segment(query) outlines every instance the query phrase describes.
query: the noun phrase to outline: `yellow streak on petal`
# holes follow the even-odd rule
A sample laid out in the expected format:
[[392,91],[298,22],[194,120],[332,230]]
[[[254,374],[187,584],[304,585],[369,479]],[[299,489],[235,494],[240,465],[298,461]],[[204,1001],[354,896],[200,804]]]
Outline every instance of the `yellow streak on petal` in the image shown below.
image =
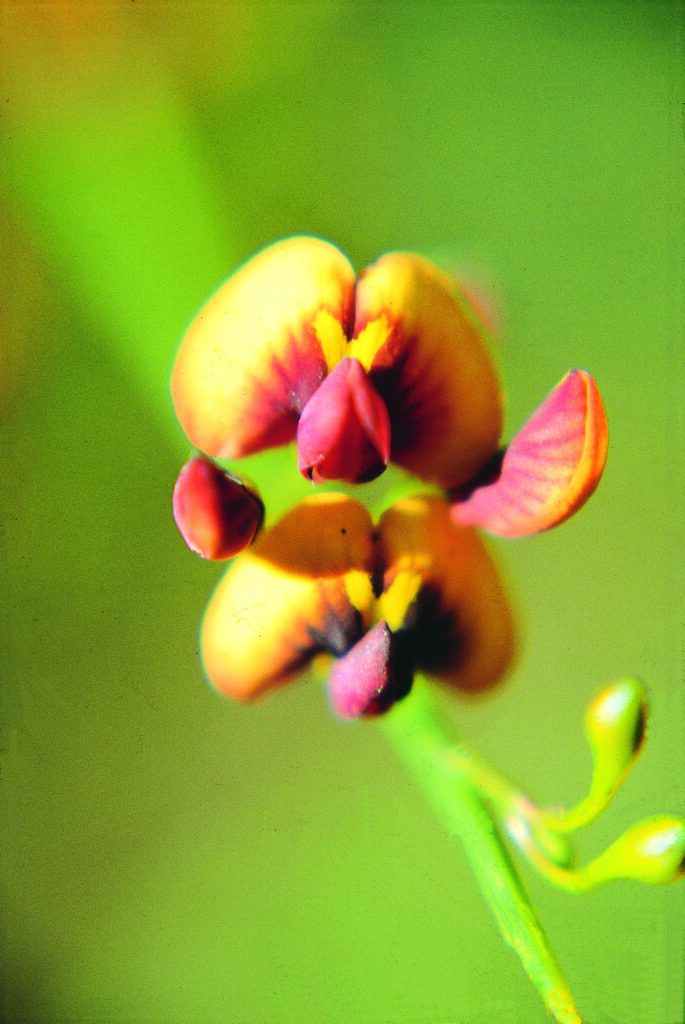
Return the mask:
[[313,328],[320,345],[329,373],[345,356],[357,359],[368,373],[371,369],[375,356],[390,336],[391,326],[385,315],[369,322],[356,338],[348,340],[339,321],[327,309],[321,309],[313,320]]
[[313,324],[314,330],[321,347],[323,355],[330,373],[346,354],[351,354],[347,352],[348,340],[345,335],[341,323],[327,310],[321,309],[314,319]]
[[417,595],[422,583],[422,578],[418,573],[406,570],[398,572],[388,588],[381,596],[378,601],[377,610],[378,618],[385,620],[390,630],[395,632],[402,627],[408,610]]
[[349,343],[347,355],[356,358],[362,365],[366,371],[370,372],[375,357],[390,335],[392,328],[385,314],[368,323],[356,338]]
[[350,602],[362,616],[365,623],[370,622],[375,603],[375,599],[370,576],[365,572],[358,570],[353,570],[345,575],[344,580],[345,590]]

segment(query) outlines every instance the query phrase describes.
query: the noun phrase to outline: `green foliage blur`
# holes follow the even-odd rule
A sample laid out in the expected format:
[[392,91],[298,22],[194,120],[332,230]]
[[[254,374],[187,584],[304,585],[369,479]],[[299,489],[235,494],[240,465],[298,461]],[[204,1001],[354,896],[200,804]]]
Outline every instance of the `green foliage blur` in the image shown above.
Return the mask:
[[[601,684],[628,672],[646,680],[654,711],[643,761],[586,847],[591,854],[639,816],[683,809],[682,674],[678,637],[682,608],[682,330],[683,4],[674,2],[241,2],[3,2],[0,9],[2,40],[2,359],[0,386],[4,527],[2,813],[2,1015],[6,1021],[168,1024],[543,1024],[546,1014],[511,952],[502,944],[452,838],[446,835],[372,724],[335,722],[318,687],[305,682],[252,709],[233,706],[204,685],[197,650],[197,623],[221,568],[201,563],[185,549],[171,521],[169,494],[189,448],[172,414],[169,371],[183,329],[215,285],[258,248],[289,233],[314,233],[336,241],[359,267],[396,247],[433,256],[482,290],[494,310],[510,435],[572,365],[590,369],[602,389],[612,433],[605,479],[585,511],[558,530],[523,542],[495,544],[521,618],[523,653],[509,682],[484,702],[445,702],[459,732],[544,802],[574,801],[588,784],[589,760],[580,731],[584,704]],[[682,978],[677,951],[682,894],[621,883],[583,898],[557,893],[523,872],[581,1008],[593,1023],[672,1024],[681,1019]],[[249,461],[273,513],[306,492],[288,450]]]

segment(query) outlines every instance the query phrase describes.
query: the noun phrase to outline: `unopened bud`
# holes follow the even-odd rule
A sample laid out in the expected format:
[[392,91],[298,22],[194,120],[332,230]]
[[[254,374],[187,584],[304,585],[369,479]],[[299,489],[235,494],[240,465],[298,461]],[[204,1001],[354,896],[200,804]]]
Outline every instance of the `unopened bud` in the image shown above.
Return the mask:
[[173,492],[173,511],[175,522],[188,547],[207,560],[225,560],[238,554],[252,543],[263,522],[264,508],[259,496],[242,482],[205,457],[199,456],[190,460],[181,470]]
[[614,879],[627,878],[650,884],[667,884],[685,876],[685,823],[682,819],[673,817],[653,817],[633,825],[602,854],[585,869],[588,881],[593,885]]
[[617,681],[603,689],[589,704],[585,717],[585,733],[593,756],[593,770],[592,791],[598,794],[615,790],[627,773],[640,749],[644,738],[647,710],[643,687],[637,680],[626,678]]

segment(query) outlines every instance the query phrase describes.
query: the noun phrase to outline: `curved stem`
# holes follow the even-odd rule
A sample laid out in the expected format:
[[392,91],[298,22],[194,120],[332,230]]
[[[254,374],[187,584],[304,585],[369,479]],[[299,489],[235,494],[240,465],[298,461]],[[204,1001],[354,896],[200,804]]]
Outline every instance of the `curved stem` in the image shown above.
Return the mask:
[[440,722],[426,685],[417,680],[411,694],[380,719],[383,730],[391,743],[410,769],[450,831],[457,837],[474,874],[481,893],[494,916],[504,940],[514,949],[556,1024],[583,1024],[568,986],[482,795],[475,779],[465,766],[468,759],[453,756],[460,748]]

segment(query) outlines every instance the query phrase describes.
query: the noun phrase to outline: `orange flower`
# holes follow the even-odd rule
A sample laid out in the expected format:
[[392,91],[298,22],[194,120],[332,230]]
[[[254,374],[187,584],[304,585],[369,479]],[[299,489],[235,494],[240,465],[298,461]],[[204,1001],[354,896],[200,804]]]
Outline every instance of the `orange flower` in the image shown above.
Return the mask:
[[495,566],[475,532],[453,523],[447,501],[430,496],[402,500],[382,514],[376,528],[363,504],[340,494],[321,494],[304,501],[258,538],[254,546],[231,566],[211,599],[202,627],[201,646],[205,669],[214,687],[240,701],[251,701],[299,676],[318,654],[333,658],[328,685],[333,708],[345,718],[378,713],[408,692],[415,671],[422,671],[464,692],[479,692],[492,686],[504,675],[514,656],[515,634],[511,613]]
[[215,293],[193,322],[184,339],[173,372],[172,391],[178,417],[192,443],[211,457],[233,459],[297,439],[299,469],[312,480],[339,479],[357,483],[379,474],[390,459],[425,479],[446,488],[457,486],[472,477],[496,450],[502,424],[498,381],[471,307],[447,276],[417,254],[387,254],[357,278],[350,263],[336,247],[318,238],[294,237],[274,244],[250,260]]
[[597,486],[606,458],[607,426],[597,386],[586,371],[571,371],[505,451],[499,448],[502,418],[499,384],[474,309],[453,281],[420,255],[388,253],[357,277],[346,257],[330,243],[312,237],[295,237],[278,242],[259,253],[224,283],[196,317],[184,339],[173,371],[172,390],[177,414],[192,444],[214,458],[233,459],[296,440],[300,472],[314,481],[339,480],[356,483],[378,477],[390,460],[452,494],[455,520],[511,537],[537,532],[559,523],[579,509]]

